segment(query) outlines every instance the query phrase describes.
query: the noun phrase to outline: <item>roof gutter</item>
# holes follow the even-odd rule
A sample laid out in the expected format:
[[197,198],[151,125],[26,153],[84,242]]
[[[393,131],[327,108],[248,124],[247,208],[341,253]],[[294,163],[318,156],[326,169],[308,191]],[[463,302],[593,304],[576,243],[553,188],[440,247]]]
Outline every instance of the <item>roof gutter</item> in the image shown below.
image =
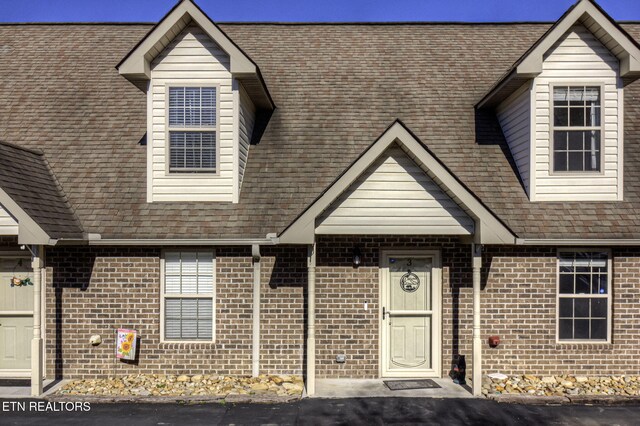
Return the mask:
[[516,238],[516,245],[531,246],[640,246],[640,239],[530,239]]
[[228,238],[226,239],[137,239],[133,238],[115,239],[102,239],[100,234],[93,234],[89,233],[87,239],[77,240],[58,240],[59,245],[70,245],[85,244],[91,246],[231,246],[276,245],[280,242],[275,233],[267,234],[265,238],[239,239]]

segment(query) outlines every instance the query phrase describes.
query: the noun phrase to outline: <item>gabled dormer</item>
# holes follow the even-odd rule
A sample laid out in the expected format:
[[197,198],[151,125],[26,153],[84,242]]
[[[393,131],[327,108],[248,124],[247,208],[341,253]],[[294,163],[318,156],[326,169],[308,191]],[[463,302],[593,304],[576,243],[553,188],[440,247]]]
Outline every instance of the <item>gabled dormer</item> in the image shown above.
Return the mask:
[[238,202],[246,163],[248,158],[257,114],[268,114],[274,106],[258,67],[251,59],[190,0],[182,0],[158,23],[118,65],[119,72],[147,94],[147,202],[179,202],[202,201]]
[[525,188],[531,201],[610,201],[623,200],[623,122],[624,86],[640,77],[640,46],[596,4],[590,0],[580,0],[561,17],[514,65],[478,104],[477,108],[491,108],[495,110]]

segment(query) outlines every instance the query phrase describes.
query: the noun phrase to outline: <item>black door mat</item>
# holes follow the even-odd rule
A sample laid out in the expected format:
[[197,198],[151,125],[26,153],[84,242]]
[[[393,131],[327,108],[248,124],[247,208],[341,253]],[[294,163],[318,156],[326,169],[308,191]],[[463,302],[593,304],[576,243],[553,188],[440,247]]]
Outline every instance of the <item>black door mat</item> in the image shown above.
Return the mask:
[[400,390],[427,389],[431,389],[442,388],[436,382],[430,379],[421,379],[419,380],[394,380],[384,381],[384,383],[391,391]]
[[18,387],[29,386],[32,384],[31,383],[30,379],[0,379],[0,387]]

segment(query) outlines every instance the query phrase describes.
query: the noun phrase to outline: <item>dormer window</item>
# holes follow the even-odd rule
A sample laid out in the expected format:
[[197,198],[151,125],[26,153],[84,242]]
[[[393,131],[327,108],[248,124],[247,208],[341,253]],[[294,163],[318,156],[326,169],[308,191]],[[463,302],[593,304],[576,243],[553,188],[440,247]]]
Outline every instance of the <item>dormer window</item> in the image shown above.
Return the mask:
[[217,122],[217,92],[216,87],[168,87],[168,122],[169,158],[168,165],[170,173],[215,173],[217,169]]
[[553,91],[553,172],[600,172],[602,161],[601,138],[602,129],[601,86],[554,86]]

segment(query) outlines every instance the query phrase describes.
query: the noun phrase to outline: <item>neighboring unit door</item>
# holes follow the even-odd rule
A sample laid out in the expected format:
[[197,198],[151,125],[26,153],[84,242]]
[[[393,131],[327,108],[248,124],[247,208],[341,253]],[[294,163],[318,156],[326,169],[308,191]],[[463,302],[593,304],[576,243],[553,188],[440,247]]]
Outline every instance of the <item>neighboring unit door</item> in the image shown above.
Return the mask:
[[382,329],[382,372],[384,377],[439,377],[439,359],[440,347],[438,338],[440,323],[440,294],[439,277],[434,266],[437,256],[432,255],[391,252],[383,257],[382,302],[383,312]]
[[22,376],[29,372],[31,365],[31,340],[33,336],[33,285],[11,286],[13,278],[23,279],[28,278],[33,282],[33,277],[29,258],[13,257],[1,257],[0,262],[0,376]]

